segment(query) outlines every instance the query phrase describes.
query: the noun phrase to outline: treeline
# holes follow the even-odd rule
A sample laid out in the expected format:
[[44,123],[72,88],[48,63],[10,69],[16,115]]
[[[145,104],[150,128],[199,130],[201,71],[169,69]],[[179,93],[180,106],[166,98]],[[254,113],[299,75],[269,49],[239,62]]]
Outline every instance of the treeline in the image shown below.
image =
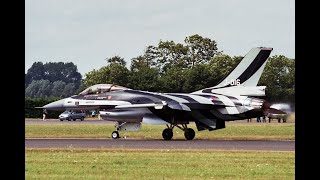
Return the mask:
[[57,97],[67,97],[76,94],[81,86],[82,75],[77,71],[77,66],[70,62],[66,63],[60,62],[51,62],[43,64],[42,62],[35,62],[28,70],[27,74],[25,74],[25,96],[28,97],[38,98]]
[[[190,93],[205,88],[215,86],[242,60],[243,56],[230,56],[222,52],[218,51],[217,45],[215,41],[208,38],[204,38],[198,35],[193,35],[185,38],[184,44],[178,43],[171,41],[160,41],[157,46],[148,46],[145,50],[143,54],[131,59],[130,68],[127,68],[124,59],[118,56],[107,58],[107,65],[99,69],[88,72],[82,82],[85,87],[100,83],[112,83],[128,87],[134,89],[149,91],[164,92],[179,92]],[[282,55],[275,55],[270,57],[258,85],[263,85],[267,86],[266,93],[266,99],[272,102],[276,102],[295,103],[295,61]]]

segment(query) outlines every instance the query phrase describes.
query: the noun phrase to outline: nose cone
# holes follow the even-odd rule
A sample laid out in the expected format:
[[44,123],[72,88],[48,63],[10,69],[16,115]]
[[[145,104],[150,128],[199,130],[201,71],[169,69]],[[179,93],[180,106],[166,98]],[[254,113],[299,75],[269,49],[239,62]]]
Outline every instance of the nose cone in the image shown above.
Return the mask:
[[45,109],[50,110],[65,110],[65,104],[64,106],[65,99],[61,99],[61,100],[56,101],[48,104],[42,107]]

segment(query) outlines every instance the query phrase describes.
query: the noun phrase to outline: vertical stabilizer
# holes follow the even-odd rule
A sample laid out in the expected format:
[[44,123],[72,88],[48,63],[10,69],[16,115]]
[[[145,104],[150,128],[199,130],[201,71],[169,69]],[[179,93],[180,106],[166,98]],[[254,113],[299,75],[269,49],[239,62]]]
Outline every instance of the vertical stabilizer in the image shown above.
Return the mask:
[[240,85],[244,87],[256,87],[261,76],[267,62],[267,60],[273,48],[259,47],[252,49],[248,52],[237,66],[217,85],[213,87],[207,88],[196,92],[211,92],[211,90],[221,88],[229,87],[233,86]]

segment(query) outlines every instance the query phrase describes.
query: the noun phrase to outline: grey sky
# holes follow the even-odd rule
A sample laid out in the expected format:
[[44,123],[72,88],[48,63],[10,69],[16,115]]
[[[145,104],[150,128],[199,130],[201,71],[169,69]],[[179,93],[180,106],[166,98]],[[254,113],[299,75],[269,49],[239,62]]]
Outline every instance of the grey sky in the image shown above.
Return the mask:
[[218,49],[229,55],[245,55],[252,47],[265,46],[275,48],[271,55],[284,55],[290,58],[295,58],[295,7],[294,0],[204,0],[198,1],[190,0],[91,0],[26,0],[26,23],[25,27],[26,41],[26,47],[25,72],[35,61],[50,62],[72,62],[76,64],[79,71],[82,75],[94,69],[98,69],[107,64],[105,58],[117,55],[121,56],[130,64],[131,58],[142,55],[147,45],[157,45],[160,40],[171,40],[182,43],[187,36],[197,34],[217,41]]

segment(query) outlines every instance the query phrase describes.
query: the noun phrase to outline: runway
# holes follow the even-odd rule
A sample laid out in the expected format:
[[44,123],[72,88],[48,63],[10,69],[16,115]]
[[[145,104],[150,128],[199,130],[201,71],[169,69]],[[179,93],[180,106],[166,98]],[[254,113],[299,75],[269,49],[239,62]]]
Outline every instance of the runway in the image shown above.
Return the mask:
[[115,148],[122,149],[200,149],[211,150],[215,149],[226,150],[259,150],[282,151],[295,151],[295,141],[289,141],[267,140],[197,140],[197,139],[189,141],[185,140],[176,140],[166,141],[161,139],[157,140],[117,139],[52,139],[25,139],[25,147],[28,148],[104,148],[111,149]]

